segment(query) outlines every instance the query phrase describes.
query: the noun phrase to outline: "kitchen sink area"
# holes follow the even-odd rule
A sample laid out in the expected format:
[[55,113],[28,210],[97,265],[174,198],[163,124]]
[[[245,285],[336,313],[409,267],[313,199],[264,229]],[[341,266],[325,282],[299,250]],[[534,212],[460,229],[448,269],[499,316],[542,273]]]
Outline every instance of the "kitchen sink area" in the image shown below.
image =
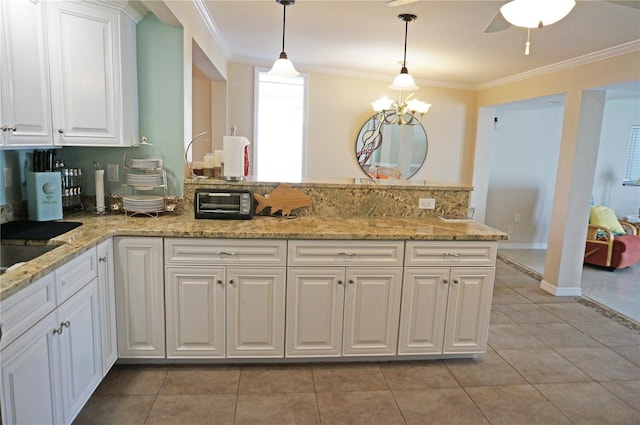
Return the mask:
[[3,241],[0,245],[0,274],[5,273],[10,268],[19,264],[27,262],[32,260],[62,245],[49,245],[39,244],[29,245],[4,243],[7,241]]

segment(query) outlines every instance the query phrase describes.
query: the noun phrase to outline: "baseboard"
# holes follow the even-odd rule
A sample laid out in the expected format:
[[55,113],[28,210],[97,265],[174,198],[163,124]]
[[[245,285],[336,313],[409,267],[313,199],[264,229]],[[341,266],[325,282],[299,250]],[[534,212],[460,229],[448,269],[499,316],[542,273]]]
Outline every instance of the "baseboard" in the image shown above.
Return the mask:
[[507,241],[498,241],[498,249],[547,249],[548,245],[547,243],[511,243]]
[[582,294],[581,287],[564,287],[560,288],[548,282],[543,279],[540,284],[540,288],[556,296],[581,296]]

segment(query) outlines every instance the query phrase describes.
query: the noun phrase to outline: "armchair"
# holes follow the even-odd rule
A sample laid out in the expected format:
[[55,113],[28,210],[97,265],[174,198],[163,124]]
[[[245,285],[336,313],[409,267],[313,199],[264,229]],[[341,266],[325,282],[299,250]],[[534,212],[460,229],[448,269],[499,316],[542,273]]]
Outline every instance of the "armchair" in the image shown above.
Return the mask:
[[585,250],[584,262],[590,264],[608,268],[612,271],[616,269],[632,266],[640,261],[640,225],[636,223],[632,223],[624,221],[618,221],[626,233],[623,235],[614,233],[611,229],[600,224],[589,224],[588,229]]

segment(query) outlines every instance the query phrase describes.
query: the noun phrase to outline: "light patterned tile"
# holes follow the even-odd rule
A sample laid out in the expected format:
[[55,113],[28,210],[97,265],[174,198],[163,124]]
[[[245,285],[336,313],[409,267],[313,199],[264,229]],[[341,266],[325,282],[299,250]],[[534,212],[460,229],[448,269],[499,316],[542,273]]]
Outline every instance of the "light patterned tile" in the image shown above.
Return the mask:
[[553,348],[572,348],[595,347],[601,347],[602,345],[573,326],[566,323],[540,323],[536,324],[526,324],[522,325],[525,329],[549,346]]
[[338,425],[346,424],[355,425],[359,424],[366,425],[372,424],[399,425],[406,424],[390,391],[370,391],[366,392],[317,393],[318,407],[322,424],[325,425],[333,424]]
[[553,350],[549,349],[527,349],[525,350],[507,350],[499,351],[499,354],[513,367],[531,383],[550,383],[591,381],[591,378]]
[[234,421],[237,394],[207,394],[205,395],[158,395],[149,414],[148,418],[145,425],[168,425],[181,424],[198,425],[202,424],[221,425],[233,425]]
[[165,395],[175,395],[229,393],[237,393],[240,374],[240,369],[236,367],[216,366],[177,366],[169,369],[161,387],[159,393]]
[[462,387],[525,384],[525,379],[510,365],[499,355],[494,351],[489,348],[488,352],[472,359],[457,359],[445,360],[445,364]]
[[236,410],[235,425],[255,425],[294,424],[308,425],[313,424],[320,424],[320,421],[315,393],[280,393],[278,394],[238,394]]
[[592,348],[576,348],[558,349],[557,352],[590,376],[597,381],[632,380],[640,379],[640,367],[625,359],[616,353],[605,347],[596,347]]
[[393,390],[416,390],[434,388],[444,388],[459,387],[458,383],[447,367],[440,361],[431,360],[433,361],[415,362],[390,362],[386,364],[381,364],[380,368],[389,386]]
[[241,393],[303,393],[315,391],[311,367],[306,367],[294,365],[283,365],[281,366],[259,366],[243,367],[241,373],[239,391]]
[[528,332],[525,328],[518,324],[491,324],[489,330],[488,344],[495,350],[508,349],[543,348],[547,348],[546,344]]
[[103,396],[94,394],[80,412],[73,423],[75,425],[89,425],[93,424],[108,425],[116,425],[127,424],[131,425],[144,424],[148,414],[152,407],[155,397],[154,395],[130,395],[126,396],[120,395],[107,395]]
[[557,425],[564,424],[570,425],[570,421],[553,405],[531,385],[510,385],[506,386],[480,387],[466,388],[467,393],[488,419],[492,425],[506,425],[553,424]]
[[600,384],[592,382],[588,383],[540,384],[535,387],[557,406],[573,423],[589,425],[637,425],[640,421],[640,412],[633,409]]
[[[489,423],[482,413],[465,392],[459,388],[451,388],[447,389],[436,389],[417,391],[394,391],[394,395],[402,413],[408,425],[423,425],[427,423],[447,425],[445,424],[483,425]],[[383,422],[370,422],[373,423],[385,423]]]
[[312,368],[315,387],[316,392],[334,392],[357,391],[375,391],[388,390],[389,388],[379,367],[376,363],[371,365],[365,364],[344,364],[334,365],[329,364],[325,365],[317,365]]

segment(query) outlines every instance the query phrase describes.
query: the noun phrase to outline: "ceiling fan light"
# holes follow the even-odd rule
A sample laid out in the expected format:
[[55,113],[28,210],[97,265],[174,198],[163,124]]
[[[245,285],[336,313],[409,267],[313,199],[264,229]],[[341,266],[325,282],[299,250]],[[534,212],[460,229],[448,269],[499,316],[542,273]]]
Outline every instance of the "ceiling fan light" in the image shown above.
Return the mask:
[[394,101],[384,96],[373,102],[371,104],[375,112],[381,112],[385,110],[389,110],[392,106],[393,102]]
[[546,26],[557,22],[568,15],[575,5],[575,0],[513,0],[501,6],[500,11],[506,20],[513,25],[528,28],[538,28],[540,23]]
[[393,81],[389,88],[395,90],[416,90],[419,88],[416,84],[412,76],[406,72],[402,72],[396,76]]
[[294,77],[300,75],[298,71],[295,68],[293,64],[286,56],[286,54],[281,54],[280,58],[275,61],[272,67],[268,72],[269,75],[283,76],[288,77]]

